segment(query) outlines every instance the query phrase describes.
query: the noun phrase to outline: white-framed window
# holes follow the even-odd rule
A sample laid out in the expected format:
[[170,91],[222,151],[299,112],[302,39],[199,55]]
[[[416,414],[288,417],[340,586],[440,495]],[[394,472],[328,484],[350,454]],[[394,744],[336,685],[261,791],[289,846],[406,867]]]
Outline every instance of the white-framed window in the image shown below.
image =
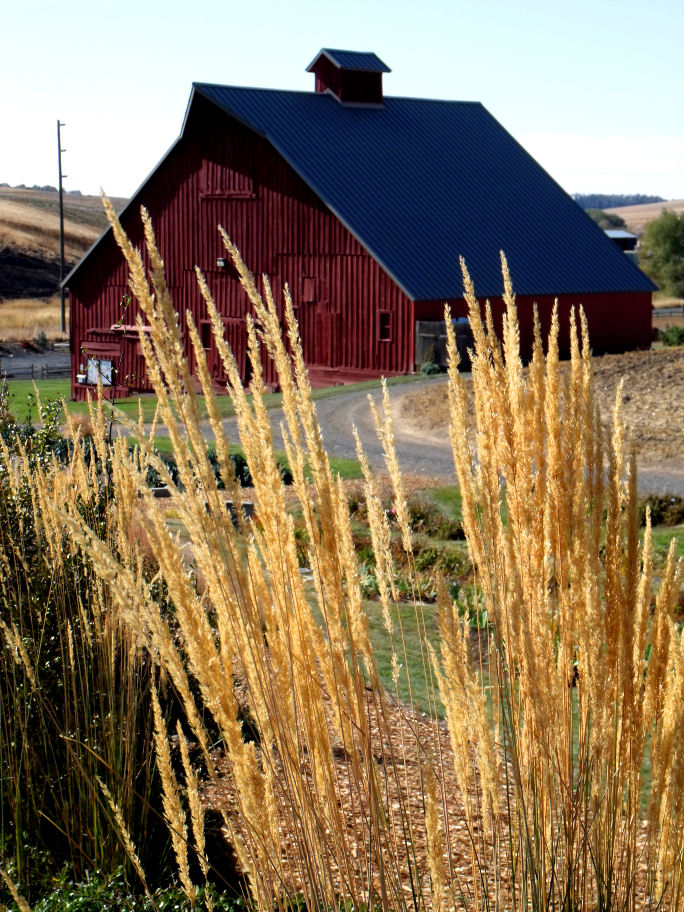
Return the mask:
[[111,386],[113,382],[113,361],[110,359],[91,357],[87,359],[86,368],[86,383],[96,385],[100,383],[104,386]]

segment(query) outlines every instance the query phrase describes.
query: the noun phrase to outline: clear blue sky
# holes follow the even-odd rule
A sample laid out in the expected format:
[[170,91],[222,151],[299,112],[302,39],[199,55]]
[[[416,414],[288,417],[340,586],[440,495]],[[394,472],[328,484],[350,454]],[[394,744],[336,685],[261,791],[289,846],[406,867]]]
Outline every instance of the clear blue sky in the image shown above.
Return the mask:
[[56,120],[63,120],[65,188],[96,194],[101,186],[112,196],[130,196],[179,134],[193,80],[312,91],[314,77],[304,69],[322,46],[376,52],[392,70],[384,82],[386,94],[481,101],[568,192],[645,193],[684,199],[684,2],[680,0],[575,0],[569,3],[514,0],[316,0],[195,0],[191,2],[148,0],[16,0],[3,6],[0,64],[0,182],[57,185]]

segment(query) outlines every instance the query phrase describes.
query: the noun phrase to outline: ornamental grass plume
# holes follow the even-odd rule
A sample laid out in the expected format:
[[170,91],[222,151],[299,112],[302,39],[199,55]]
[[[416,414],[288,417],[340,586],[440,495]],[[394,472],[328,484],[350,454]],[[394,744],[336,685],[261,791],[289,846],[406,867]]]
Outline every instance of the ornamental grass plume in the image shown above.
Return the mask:
[[[505,310],[501,343],[494,331],[489,306],[483,319],[464,263],[464,285],[475,342],[472,367],[476,414],[475,440],[471,442],[465,416],[465,393],[456,366],[456,343],[449,323],[451,439],[463,503],[464,527],[491,623],[491,699],[505,771],[509,837],[503,844],[517,870],[511,886],[516,902],[536,908],[634,908],[646,902],[682,908],[682,819],[679,798],[671,786],[680,775],[684,749],[684,704],[680,699],[683,640],[673,621],[674,592],[682,571],[675,568],[674,541],[656,603],[652,602],[650,521],[641,545],[638,536],[635,458],[620,416],[621,390],[617,393],[611,438],[604,442],[592,388],[588,333],[584,315],[572,316],[570,372],[561,374],[558,361],[558,318],[555,312],[545,357],[537,321],[532,362],[524,372],[520,360],[516,306],[504,258]],[[649,737],[651,762],[657,772],[651,783],[647,822],[641,815]],[[442,626],[444,660],[458,649],[458,628]],[[452,698],[446,700],[449,722],[462,711]],[[661,759],[656,752],[664,738],[669,746]]]
[[[172,737],[158,718],[156,734],[171,827],[187,893],[195,894],[182,841],[195,847],[206,877],[197,790],[219,811],[254,905],[264,911],[299,903],[311,910],[347,905],[356,909],[591,909],[682,908],[683,646],[671,612],[680,574],[672,551],[658,597],[651,599],[650,530],[641,545],[637,533],[636,472],[616,402],[612,438],[604,440],[593,394],[585,317],[573,318],[571,367],[567,376],[559,371],[556,314],[545,350],[538,325],[531,365],[521,366],[516,306],[504,262],[507,308],[500,342],[488,306],[483,314],[464,266],[464,280],[473,334],[474,439],[466,422],[466,399],[449,318],[451,439],[463,505],[463,523],[489,623],[480,640],[482,664],[472,662],[467,623],[439,580],[440,642],[423,642],[422,668],[432,709],[426,718],[397,700],[397,682],[404,655],[399,596],[393,583],[391,537],[368,464],[359,445],[385,624],[394,644],[390,681],[381,680],[369,632],[344,489],[331,471],[316,415],[289,292],[277,301],[266,278],[254,280],[227,235],[221,233],[253,308],[246,325],[252,380],[245,391],[208,286],[197,275],[237,416],[238,435],[254,484],[257,520],[245,521],[200,337],[189,312],[185,319],[225,484],[239,509],[233,525],[207,458],[197,399],[149,217],[143,212],[147,253],[133,250],[110,208],[112,227],[129,264],[131,285],[149,330],[139,336],[184,487],[166,475],[176,514],[192,545],[192,568],[184,560],[184,543],[168,528],[163,510],[146,489],[140,461],[117,448],[112,468],[115,501],[133,505],[172,607],[163,611],[126,550],[112,551],[72,510],[59,514],[111,593],[126,630],[172,683],[184,708],[178,735],[183,765],[161,742]],[[294,525],[287,506],[264,397],[262,358],[274,360],[282,393],[283,439],[306,529],[312,582],[308,587],[299,570]],[[413,547],[386,396],[377,422],[393,487],[403,549],[411,565]],[[649,749],[657,770],[647,795],[643,768]],[[139,437],[141,452],[154,464],[153,439]],[[415,593],[412,602],[421,630],[422,604]]]

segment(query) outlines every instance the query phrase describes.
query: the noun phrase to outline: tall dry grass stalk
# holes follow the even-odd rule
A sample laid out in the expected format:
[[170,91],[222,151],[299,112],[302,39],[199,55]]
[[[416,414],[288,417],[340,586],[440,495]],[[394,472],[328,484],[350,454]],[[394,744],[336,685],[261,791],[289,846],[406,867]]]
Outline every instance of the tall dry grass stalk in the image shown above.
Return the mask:
[[[225,828],[258,909],[282,908],[300,896],[307,908],[466,909],[682,909],[684,652],[671,612],[678,577],[672,552],[656,602],[651,597],[650,537],[638,544],[634,466],[616,406],[613,437],[604,442],[593,399],[586,327],[572,327],[572,368],[566,381],[558,371],[556,318],[545,356],[538,333],[529,369],[520,363],[515,303],[505,268],[507,313],[500,345],[488,311],[484,324],[469,278],[464,271],[475,344],[472,373],[478,427],[471,441],[452,335],[450,341],[451,438],[463,502],[464,526],[491,622],[482,667],[472,664],[466,624],[440,585],[441,641],[425,644],[423,674],[432,688],[433,718],[422,719],[382,685],[371,646],[344,491],[330,470],[311,395],[288,290],[280,306],[263,278],[263,297],[226,234],[222,236],[254,308],[246,323],[252,372],[249,397],[223,335],[222,321],[202,276],[198,277],[236,411],[239,437],[254,483],[258,521],[233,526],[212,473],[183,342],[149,219],[143,211],[147,252],[134,251],[110,209],[113,230],[129,264],[131,287],[150,330],[139,336],[185,490],[173,489],[174,510],[192,542],[193,568],[144,484],[139,462],[117,447],[111,469],[121,527],[135,514],[167,588],[173,612],[163,613],[131,555],[113,551],[71,511],[60,513],[116,602],[120,620],[170,679],[183,702],[182,767],[163,741],[172,735],[156,722],[168,817],[187,893],[194,895],[186,853],[191,843],[204,855],[197,789],[221,811]],[[313,584],[309,592],[299,570],[293,523],[288,512],[263,396],[262,356],[274,359],[282,392],[286,450],[307,528]],[[395,645],[395,683],[404,660],[386,517],[379,507],[371,470],[366,468],[368,509],[386,625]],[[189,312],[187,326],[225,484],[237,505],[240,501],[200,339]],[[377,419],[396,496],[403,546],[411,560],[412,546],[387,403]],[[649,752],[655,773],[644,818],[641,814],[644,758]],[[142,449],[153,462],[152,442],[137,429]],[[448,733],[437,717],[437,699],[444,704]]]
[[[537,908],[634,908],[647,902],[683,907],[682,856],[684,818],[679,795],[684,776],[684,647],[672,615],[678,576],[672,547],[659,594],[653,601],[650,526],[639,544],[635,463],[620,416],[621,390],[617,393],[611,439],[604,441],[593,397],[588,335],[583,314],[580,334],[574,316],[571,325],[571,370],[562,378],[558,370],[558,320],[555,315],[545,357],[537,327],[532,363],[522,372],[515,301],[504,261],[507,306],[501,345],[494,333],[489,309],[484,322],[464,265],[464,282],[475,343],[473,374],[477,429],[472,445],[468,433],[463,386],[456,369],[454,334],[449,335],[451,438],[463,504],[464,526],[492,625],[492,709],[475,713],[500,746],[506,784],[507,847],[517,902]],[[442,625],[444,663],[460,650],[458,625],[451,619]],[[649,742],[653,776],[645,821],[640,814]],[[446,703],[449,721],[462,715],[462,696],[455,690]]]

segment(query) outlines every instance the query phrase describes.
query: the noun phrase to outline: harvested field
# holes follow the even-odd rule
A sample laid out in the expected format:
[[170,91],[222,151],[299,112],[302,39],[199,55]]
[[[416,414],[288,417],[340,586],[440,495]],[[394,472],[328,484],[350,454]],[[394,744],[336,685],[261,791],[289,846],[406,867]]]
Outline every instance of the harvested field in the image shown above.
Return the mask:
[[[638,457],[649,462],[681,458],[684,451],[684,346],[598,357],[593,358],[596,396],[604,420],[609,420],[612,411],[619,381],[625,381],[622,399],[625,421],[632,431]],[[400,419],[424,434],[431,434],[443,439],[448,420],[448,405],[445,382],[417,392],[408,392],[401,401]],[[471,378],[465,377],[466,389],[471,387]]]
[[[42,331],[48,340],[63,338],[61,331],[61,304],[59,296],[53,296],[49,298],[23,298],[0,301],[0,340],[4,342],[31,340],[36,338]],[[5,356],[4,352],[0,357]]]
[[640,235],[648,223],[659,217],[663,209],[671,210],[678,214],[684,213],[684,200],[671,200],[658,203],[650,203],[632,206],[616,207],[605,209],[606,212],[620,216],[626,222],[628,230]]
[[[0,298],[46,297],[58,291],[59,267],[59,197],[57,191],[43,191],[15,188],[0,188]],[[75,265],[105,227],[106,221],[101,198],[66,194],[64,198],[64,231],[65,259],[67,271]],[[111,201],[119,209],[125,201],[118,199]]]

